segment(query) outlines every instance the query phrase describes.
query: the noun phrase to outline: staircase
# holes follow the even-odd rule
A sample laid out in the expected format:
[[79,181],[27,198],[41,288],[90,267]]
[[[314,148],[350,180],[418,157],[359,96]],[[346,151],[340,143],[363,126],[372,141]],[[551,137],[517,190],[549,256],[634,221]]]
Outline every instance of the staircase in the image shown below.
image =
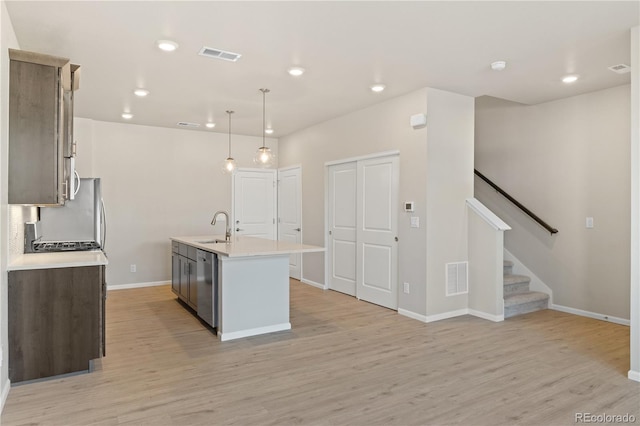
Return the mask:
[[541,310],[548,308],[549,295],[545,293],[529,291],[530,278],[525,275],[513,275],[513,262],[505,260],[503,269],[504,277],[504,289],[503,293],[504,303],[504,319],[515,316]]

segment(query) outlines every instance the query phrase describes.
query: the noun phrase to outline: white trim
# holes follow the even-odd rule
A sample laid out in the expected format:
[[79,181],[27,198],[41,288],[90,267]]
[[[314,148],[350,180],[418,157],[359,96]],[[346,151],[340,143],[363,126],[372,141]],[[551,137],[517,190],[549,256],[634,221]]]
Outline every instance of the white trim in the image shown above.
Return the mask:
[[427,316],[410,311],[400,308],[398,310],[398,314],[405,316],[409,318],[414,319],[420,321],[424,323],[428,322],[427,320]]
[[300,282],[324,290],[328,290],[328,288],[326,285],[307,279],[303,277],[303,278],[300,279]]
[[630,339],[630,370],[636,372],[640,371],[640,220],[639,216],[640,210],[640,169],[640,26],[636,26],[631,29],[630,40],[631,74],[630,143],[631,171],[630,175],[631,185],[630,203],[631,207],[630,240]]
[[219,330],[218,335],[221,341],[225,341],[258,335],[280,331],[289,330],[291,329],[291,322],[285,323],[250,329],[240,331],[223,333]]
[[467,314],[474,316],[487,320],[494,322],[500,322],[504,321],[504,316],[503,314],[499,315],[494,315],[479,311],[471,309],[469,309]]
[[550,304],[549,309],[555,310],[576,315],[587,317],[591,318],[610,322],[622,325],[629,326],[630,324],[630,320],[598,313],[587,311],[555,304]]
[[280,172],[281,171],[287,171],[292,170],[298,168],[302,169],[302,165],[300,164],[296,164],[298,165],[293,165],[285,167],[280,168],[276,169]]
[[383,157],[400,155],[400,150],[390,150],[392,151],[387,151],[359,156],[325,162],[325,167],[342,164],[345,163],[356,162],[364,160],[374,159]]
[[171,281],[157,281],[155,282],[129,283],[127,284],[107,285],[107,290],[118,290],[138,288],[159,286],[171,284]]
[[464,315],[467,315],[469,312],[468,307],[463,309],[456,310],[454,311],[450,311],[438,314],[426,316],[426,323],[447,319]]
[[628,374],[628,378],[635,381],[640,382],[640,371],[637,371],[629,370]]
[[11,382],[8,378],[3,385],[2,387],[2,391],[0,397],[0,414],[3,411],[6,401],[8,397],[11,386]]
[[478,200],[474,198],[467,198],[466,203],[469,207],[483,219],[493,228],[496,230],[501,231],[511,230],[512,228],[490,210]]

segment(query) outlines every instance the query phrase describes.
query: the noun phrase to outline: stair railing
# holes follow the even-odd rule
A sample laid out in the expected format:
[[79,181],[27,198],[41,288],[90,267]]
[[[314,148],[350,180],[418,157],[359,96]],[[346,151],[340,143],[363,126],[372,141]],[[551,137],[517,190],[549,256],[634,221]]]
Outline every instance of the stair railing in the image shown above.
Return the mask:
[[516,200],[497,185],[477,170],[477,169],[473,169],[475,174],[508,200],[530,217],[536,222],[547,230],[552,235],[559,232],[558,230],[548,224],[526,207]]

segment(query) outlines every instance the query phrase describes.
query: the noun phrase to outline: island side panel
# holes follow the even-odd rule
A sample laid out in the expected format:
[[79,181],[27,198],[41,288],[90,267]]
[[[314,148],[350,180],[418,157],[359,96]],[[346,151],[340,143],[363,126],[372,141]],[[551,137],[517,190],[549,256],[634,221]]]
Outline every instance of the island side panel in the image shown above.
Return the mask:
[[222,341],[229,340],[261,334],[290,329],[291,325],[289,321],[289,254],[273,256],[258,256],[234,258],[223,256],[218,257],[219,266],[218,271],[219,317],[218,335]]

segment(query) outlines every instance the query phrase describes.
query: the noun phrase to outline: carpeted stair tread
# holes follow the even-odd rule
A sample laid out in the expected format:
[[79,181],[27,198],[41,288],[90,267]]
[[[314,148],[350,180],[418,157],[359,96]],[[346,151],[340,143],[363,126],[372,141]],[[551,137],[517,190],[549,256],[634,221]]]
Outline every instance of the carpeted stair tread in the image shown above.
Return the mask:
[[529,283],[530,281],[530,277],[522,275],[510,274],[504,274],[504,284],[506,285],[520,283]]
[[539,292],[524,292],[522,293],[518,293],[506,295],[504,297],[504,304],[505,308],[512,306],[517,305],[547,300],[549,299],[549,295],[545,293]]
[[507,260],[503,260],[503,266],[506,267],[512,267],[514,266],[514,262]]

